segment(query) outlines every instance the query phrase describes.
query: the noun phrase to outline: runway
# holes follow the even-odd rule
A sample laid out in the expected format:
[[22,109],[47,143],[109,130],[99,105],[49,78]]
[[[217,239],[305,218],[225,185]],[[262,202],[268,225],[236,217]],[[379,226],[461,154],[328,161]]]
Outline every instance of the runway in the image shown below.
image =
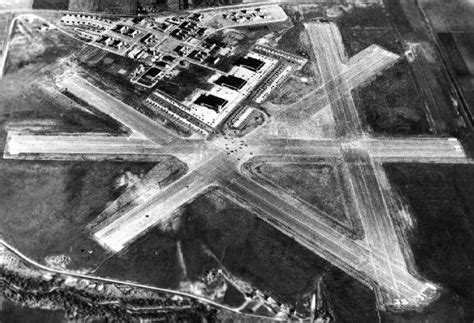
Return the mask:
[[[179,139],[153,121],[77,76],[64,79],[59,84],[131,129],[133,133],[131,137],[100,134],[66,134],[44,135],[9,132],[4,153],[5,158],[49,159],[53,156],[97,155],[102,156],[175,156],[188,165],[188,173],[166,187],[155,184],[153,171],[143,179],[138,193],[123,197],[128,202],[123,207],[117,202],[102,212],[100,221],[90,225],[94,239],[111,252],[119,252],[155,226],[171,217],[176,211],[212,187],[218,186],[263,219],[306,247],[361,281],[380,291],[389,304],[406,304],[416,306],[427,303],[437,288],[410,273],[395,226],[391,198],[387,181],[379,174],[383,162],[471,162],[456,139],[412,137],[402,138],[371,138],[364,134],[350,90],[367,81],[382,70],[395,63],[399,57],[377,46],[371,46],[348,60],[345,55],[340,34],[334,23],[315,23],[304,25],[311,39],[324,86],[338,129],[338,139],[298,140],[286,138],[271,139],[264,136],[258,130],[241,140],[230,140],[226,138],[215,138],[211,141]],[[242,165],[257,157],[265,158],[269,156],[280,158],[293,157],[315,159],[338,159],[348,174],[343,184],[350,191],[355,203],[351,216],[359,218],[364,234],[362,238],[356,239],[335,228],[318,213],[299,202],[289,194],[282,194],[257,182],[242,170]]]
[[103,113],[108,115],[133,131],[158,144],[168,143],[177,138],[173,133],[143,114],[105,92],[99,89],[80,76],[76,75],[67,75],[58,82],[58,85],[66,89],[73,94],[82,99]]

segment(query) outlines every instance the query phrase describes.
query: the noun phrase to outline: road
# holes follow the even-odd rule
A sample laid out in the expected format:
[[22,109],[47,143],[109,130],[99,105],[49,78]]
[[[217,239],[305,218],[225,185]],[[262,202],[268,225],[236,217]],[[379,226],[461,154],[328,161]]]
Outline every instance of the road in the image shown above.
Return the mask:
[[[71,277],[110,284],[115,284],[148,290],[150,291],[175,295],[193,299],[199,302],[218,308],[232,312],[242,314],[238,308],[234,308],[221,304],[200,296],[176,290],[161,288],[149,285],[135,283],[127,281],[122,281],[114,279],[105,278],[92,275],[82,274],[76,272],[51,268],[43,265],[29,258],[4,240],[0,239],[0,244],[18,257],[27,264],[36,268],[50,273],[59,274]],[[244,313],[254,318],[269,319],[266,317],[262,317],[257,315]]]

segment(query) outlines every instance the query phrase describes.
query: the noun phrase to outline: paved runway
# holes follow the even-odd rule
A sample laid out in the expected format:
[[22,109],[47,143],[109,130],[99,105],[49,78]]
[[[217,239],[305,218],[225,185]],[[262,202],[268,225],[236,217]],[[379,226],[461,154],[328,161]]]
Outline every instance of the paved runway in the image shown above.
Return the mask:
[[63,87],[76,96],[84,100],[92,106],[116,120],[135,132],[142,135],[154,142],[159,144],[168,143],[174,140],[176,136],[168,130],[143,114],[133,108],[94,86],[83,78],[77,75],[68,75],[57,84]]
[[[457,140],[444,138],[369,138],[363,134],[361,125],[350,91],[396,61],[399,57],[373,45],[349,60],[345,56],[339,31],[332,23],[313,23],[305,25],[312,41],[324,85],[341,137],[334,140],[314,140],[270,139],[260,135],[258,130],[245,140],[245,144],[220,138],[210,141],[189,141],[177,139],[156,123],[78,77],[63,80],[61,84],[77,95],[88,99],[90,104],[121,122],[142,137],[118,137],[99,135],[62,135],[48,136],[14,133],[9,133],[4,154],[6,158],[40,158],[50,155],[100,154],[105,155],[174,155],[188,164],[190,172],[165,188],[154,185],[149,178],[142,188],[143,194],[133,197],[135,202],[110,214],[105,221],[93,226],[93,237],[107,249],[117,253],[154,226],[168,218],[183,205],[190,202],[212,186],[220,186],[267,221],[305,246],[360,280],[382,290],[393,303],[404,301],[415,305],[428,298],[433,288],[409,273],[392,219],[390,198],[381,182],[375,163],[391,160],[404,161],[427,161],[450,160],[454,162],[469,162]],[[263,186],[241,172],[241,165],[256,156],[296,156],[300,158],[338,158],[348,172],[345,185],[351,190],[357,210],[352,215],[360,218],[364,233],[363,239],[354,239],[334,228],[317,213],[299,203],[293,198]]]

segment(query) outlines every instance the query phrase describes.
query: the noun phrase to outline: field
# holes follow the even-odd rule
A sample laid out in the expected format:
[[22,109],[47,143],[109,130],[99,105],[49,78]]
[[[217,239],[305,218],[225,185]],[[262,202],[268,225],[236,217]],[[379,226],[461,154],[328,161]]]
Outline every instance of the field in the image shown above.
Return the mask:
[[[323,274],[324,291],[329,294],[328,301],[336,316],[343,321],[353,319],[354,315],[363,322],[376,322],[374,296],[370,290],[320,258],[254,215],[225,197],[217,190],[204,195],[188,205],[176,219],[163,227],[154,229],[133,244],[122,254],[116,255],[103,264],[96,273],[100,275],[173,287],[179,286],[181,271],[178,264],[176,242],[180,240],[189,280],[195,280],[208,269],[218,266],[211,255],[215,256],[229,272],[238,277],[296,307],[301,307],[302,303],[313,289],[316,280]],[[345,308],[350,303],[353,307]]]
[[255,167],[255,175],[264,177],[276,186],[280,187],[291,195],[301,199],[327,214],[332,218],[342,222],[346,221],[345,206],[345,198],[341,188],[341,181],[337,169],[329,163],[325,164],[296,164],[286,163],[280,164],[268,163]]
[[128,0],[117,1],[115,0],[69,0],[69,10],[73,11],[88,12],[101,12],[115,14],[131,15],[137,13],[137,5],[138,1]]
[[438,33],[438,37],[440,42],[447,54],[452,65],[457,81],[463,92],[464,98],[465,98],[470,109],[471,115],[474,111],[474,91],[472,91],[474,84],[474,48],[472,47],[474,42],[474,28],[472,33]]
[[[436,64],[431,62],[434,58],[423,56],[428,54],[428,48],[421,50],[416,50],[416,57],[413,62],[408,62],[405,58],[383,74],[353,92],[361,118],[370,132],[375,135],[421,135],[433,133],[446,134],[453,128],[452,122],[453,116],[448,103],[444,106],[446,98],[442,90],[440,73],[435,68]],[[411,26],[400,6],[390,2],[386,9],[379,6],[372,6],[365,8],[356,7],[337,18],[338,22],[348,55],[352,56],[372,44],[376,44],[392,52],[403,55],[408,43],[417,41],[419,36]],[[397,29],[391,26],[396,23]]]
[[[471,305],[474,301],[474,236],[474,201],[472,197],[474,193],[474,167],[470,165],[462,165],[404,164],[387,164],[385,168],[390,180],[412,212],[415,223],[414,228],[409,231],[409,238],[417,267],[421,274],[445,287],[447,291],[453,294],[459,309],[453,312],[452,321],[471,321],[474,317],[474,312]],[[459,314],[461,306],[466,316],[457,318],[454,314]]]
[[357,106],[361,111],[360,116],[365,121],[368,126],[370,131],[376,135],[412,135],[429,134],[430,130],[423,107],[424,103],[424,99],[417,90],[412,78],[410,70],[406,62],[402,61],[368,84],[353,91],[354,97],[358,99],[359,103]]
[[33,0],[33,4],[32,8],[35,9],[57,10],[68,10],[69,0]]
[[92,240],[84,229],[87,224],[104,209],[107,203],[115,199],[123,189],[114,187],[115,180],[122,174],[128,171],[139,176],[153,167],[154,163],[78,162],[40,162],[34,161],[0,160],[0,233],[5,239],[27,255],[38,261],[43,262],[46,256],[65,254],[71,258],[71,267],[88,268],[95,266],[104,259],[105,251]]

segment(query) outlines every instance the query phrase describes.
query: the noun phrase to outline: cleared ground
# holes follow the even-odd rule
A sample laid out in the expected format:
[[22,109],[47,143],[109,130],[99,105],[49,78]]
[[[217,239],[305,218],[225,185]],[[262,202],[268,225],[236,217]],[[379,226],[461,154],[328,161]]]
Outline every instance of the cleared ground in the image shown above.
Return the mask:
[[261,176],[290,194],[300,199],[321,210],[331,218],[343,223],[348,220],[346,218],[345,206],[346,202],[342,190],[341,192],[342,184],[338,172],[337,167],[323,161],[312,163],[308,161],[307,164],[301,163],[299,164],[271,162],[264,164],[256,165],[254,169],[257,176]]

